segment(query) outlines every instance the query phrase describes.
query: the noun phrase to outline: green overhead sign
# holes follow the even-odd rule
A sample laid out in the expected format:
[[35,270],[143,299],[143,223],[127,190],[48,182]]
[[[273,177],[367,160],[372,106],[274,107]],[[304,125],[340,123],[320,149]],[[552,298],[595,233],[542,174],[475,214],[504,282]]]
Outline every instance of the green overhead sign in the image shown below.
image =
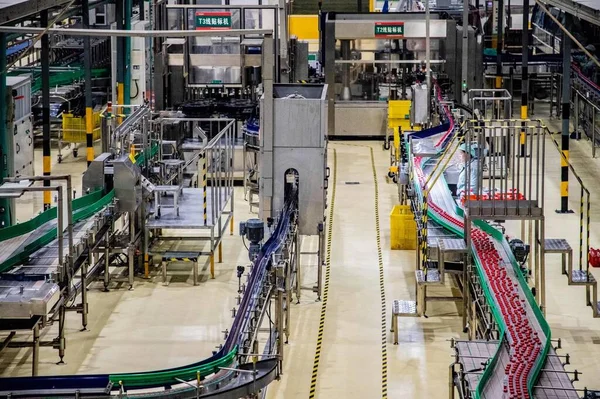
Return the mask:
[[195,20],[196,30],[226,30],[231,29],[232,25],[232,20],[230,12],[196,12]]
[[376,22],[374,28],[374,34],[376,38],[404,38],[404,22]]

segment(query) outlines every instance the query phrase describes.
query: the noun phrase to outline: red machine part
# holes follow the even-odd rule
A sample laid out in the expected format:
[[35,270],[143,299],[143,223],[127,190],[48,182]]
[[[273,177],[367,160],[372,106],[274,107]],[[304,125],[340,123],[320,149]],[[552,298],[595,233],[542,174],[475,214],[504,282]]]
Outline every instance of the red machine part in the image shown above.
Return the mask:
[[592,267],[600,267],[600,249],[598,249],[590,248],[589,255],[589,262]]

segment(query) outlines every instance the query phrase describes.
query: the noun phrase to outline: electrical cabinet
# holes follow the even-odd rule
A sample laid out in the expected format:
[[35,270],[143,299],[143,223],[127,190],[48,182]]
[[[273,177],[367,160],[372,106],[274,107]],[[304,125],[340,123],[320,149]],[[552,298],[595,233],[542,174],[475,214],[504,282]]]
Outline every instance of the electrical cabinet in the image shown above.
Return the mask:
[[34,159],[33,128],[31,108],[31,79],[29,75],[22,76],[7,77],[7,96],[9,105],[7,123],[7,135],[9,152],[7,162],[9,176],[30,176],[34,175]]

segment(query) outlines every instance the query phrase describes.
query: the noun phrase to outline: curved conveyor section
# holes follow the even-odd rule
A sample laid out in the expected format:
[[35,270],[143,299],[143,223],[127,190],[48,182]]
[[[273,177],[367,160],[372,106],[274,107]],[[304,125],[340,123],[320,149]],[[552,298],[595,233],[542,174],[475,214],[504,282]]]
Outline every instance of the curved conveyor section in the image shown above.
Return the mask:
[[[119,390],[127,391],[127,397],[196,398],[196,390],[181,381],[185,381],[194,384],[199,373],[202,379],[202,398],[227,397],[236,397],[238,392],[246,394],[256,392],[275,378],[277,362],[271,359],[256,363],[256,371],[250,379],[245,373],[225,369],[238,367],[237,350],[244,342],[251,314],[258,305],[258,295],[263,286],[272,262],[272,255],[279,251],[297,216],[297,200],[287,201],[271,237],[266,241],[254,263],[248,285],[228,336],[221,350],[211,357],[189,365],[156,371],[133,373],[7,378],[0,379],[0,396],[9,395],[13,397],[107,397]],[[240,369],[249,369],[254,365],[239,365]]]
[[[476,398],[503,398],[505,386],[509,394],[516,398],[530,398],[533,387],[550,347],[550,329],[530,292],[506,241],[501,233],[482,221],[475,221],[472,231],[472,253],[478,274],[488,302],[491,306],[495,320],[500,328],[501,343],[491,363],[486,369],[476,389]],[[428,201],[429,207],[428,216],[459,236],[464,237],[463,211],[455,203],[442,176],[430,191]],[[430,166],[420,167],[425,160],[415,159],[415,170],[420,183],[417,187],[418,191],[425,182]]]

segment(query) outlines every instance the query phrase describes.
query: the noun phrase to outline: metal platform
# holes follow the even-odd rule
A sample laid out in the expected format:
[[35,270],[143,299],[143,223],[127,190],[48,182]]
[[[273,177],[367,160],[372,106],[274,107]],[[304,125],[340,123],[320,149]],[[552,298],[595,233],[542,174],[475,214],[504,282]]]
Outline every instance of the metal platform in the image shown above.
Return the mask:
[[[210,228],[218,224],[220,218],[223,213],[229,214],[229,211],[224,211],[233,194],[233,189],[215,189],[212,187],[207,187],[207,219],[204,223],[203,202],[203,188],[183,188],[183,194],[178,198],[180,215],[178,216],[174,208],[163,208],[163,206],[173,206],[173,197],[169,196],[161,198],[161,215],[158,219],[153,216],[149,216],[146,227],[150,229],[201,229]],[[154,206],[149,210],[154,214]]]
[[[545,363],[535,385],[533,397],[543,399],[547,398],[566,399],[575,399],[579,397],[562,363],[555,350],[551,348]],[[458,361],[466,372],[463,377],[471,390],[475,388],[484,370],[484,366],[495,354],[499,346],[499,341],[460,341],[455,344],[458,355]],[[502,397],[503,381],[503,375],[492,375],[484,393],[484,397]],[[508,359],[508,352],[502,348],[498,358],[498,363],[503,371]],[[457,385],[461,382],[455,380],[453,384]]]
[[583,270],[571,270],[571,277],[569,285],[592,285],[596,284],[596,280],[594,276],[590,273]]
[[543,218],[543,209],[538,206],[537,201],[521,200],[468,200],[465,208],[470,218],[491,220],[492,219],[518,219],[529,218],[527,219]]
[[545,253],[563,253],[571,251],[572,249],[571,247],[565,239],[545,239]]
[[416,273],[416,280],[418,285],[427,285],[436,284],[436,285],[441,283],[440,272],[436,269],[428,269],[426,274],[421,270],[416,270],[415,275]]

